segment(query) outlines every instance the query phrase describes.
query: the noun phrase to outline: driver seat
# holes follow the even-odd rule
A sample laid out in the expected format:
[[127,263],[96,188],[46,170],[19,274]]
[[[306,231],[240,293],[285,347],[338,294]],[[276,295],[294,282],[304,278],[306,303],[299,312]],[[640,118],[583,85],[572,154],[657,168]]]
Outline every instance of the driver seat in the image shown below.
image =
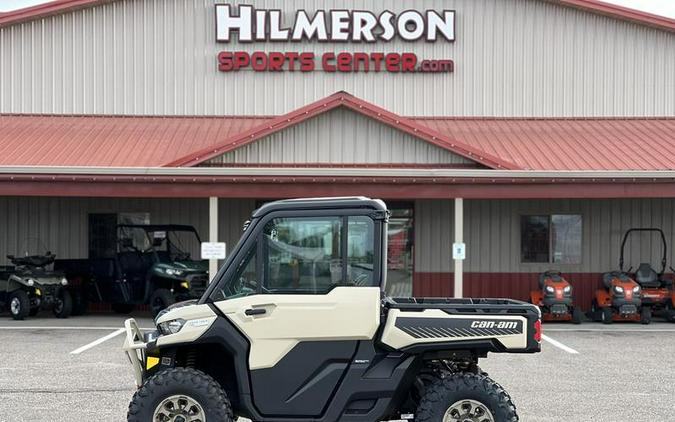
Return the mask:
[[649,263],[641,263],[638,268],[635,274],[635,281],[639,284],[644,288],[657,288],[661,287],[661,282],[659,279],[658,273],[655,271]]

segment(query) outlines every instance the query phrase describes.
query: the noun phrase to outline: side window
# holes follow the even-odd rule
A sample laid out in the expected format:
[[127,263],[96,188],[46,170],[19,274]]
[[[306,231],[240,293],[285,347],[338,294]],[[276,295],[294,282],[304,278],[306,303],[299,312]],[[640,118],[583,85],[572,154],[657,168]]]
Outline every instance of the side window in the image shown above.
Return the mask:
[[327,292],[337,285],[343,284],[343,263],[341,250],[343,219],[339,217],[318,217],[306,218],[278,218],[271,221],[264,228],[263,237],[265,256],[265,293],[292,293],[319,294]]
[[230,299],[252,295],[258,293],[259,279],[257,271],[257,245],[254,244],[246,257],[240,262],[234,275],[211,294],[211,300],[215,302]]
[[347,284],[358,286],[374,286],[374,263],[375,251],[374,224],[371,218],[364,216],[355,216],[348,219],[348,259]]

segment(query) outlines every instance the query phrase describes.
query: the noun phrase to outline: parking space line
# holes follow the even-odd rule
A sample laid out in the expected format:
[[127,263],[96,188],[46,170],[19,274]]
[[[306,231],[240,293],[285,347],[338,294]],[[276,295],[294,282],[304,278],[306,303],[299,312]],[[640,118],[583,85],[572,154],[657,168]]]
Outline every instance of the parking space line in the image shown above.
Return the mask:
[[588,328],[569,329],[561,328],[557,329],[553,328],[544,328],[548,332],[601,332],[608,333],[617,332],[615,333],[632,332],[646,333],[653,332],[675,332],[675,328],[671,329],[664,328],[664,329],[635,328],[631,329],[630,328],[624,329],[625,328],[617,329]]
[[81,347],[70,352],[70,354],[75,354],[73,355],[79,354],[94,347],[103,343],[123,333],[126,330],[123,328],[121,328],[107,335],[96,340]]
[[556,347],[568,353],[573,354],[579,354],[579,352],[574,349],[567,346],[563,344],[558,341],[551,338],[547,336],[542,334],[542,339],[544,340],[555,347]]
[[[117,330],[121,327],[117,326],[0,326],[0,330],[77,330],[99,330],[108,331],[113,330]],[[154,330],[154,328],[141,328],[142,331]]]

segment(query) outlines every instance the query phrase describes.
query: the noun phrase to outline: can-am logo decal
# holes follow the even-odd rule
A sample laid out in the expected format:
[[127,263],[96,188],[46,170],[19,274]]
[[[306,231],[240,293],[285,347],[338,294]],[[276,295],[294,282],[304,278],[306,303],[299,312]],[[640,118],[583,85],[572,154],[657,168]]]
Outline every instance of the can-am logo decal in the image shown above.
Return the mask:
[[[313,13],[298,9],[291,17],[276,9],[257,9],[250,5],[216,4],[216,41],[228,44],[236,39],[240,43],[267,42],[290,42],[373,43],[398,39],[409,42],[419,41],[434,42],[453,42],[455,38],[455,12],[451,10],[408,10],[398,13],[386,10],[378,14],[361,10],[318,10]],[[218,54],[218,69],[224,72],[244,70],[263,71],[293,71],[308,72],[319,70],[326,72],[338,72],[445,73],[454,71],[454,62],[449,59],[421,59],[413,52],[329,52],[318,55],[310,51],[300,52],[256,51],[252,52],[238,51],[223,51]]]
[[513,329],[517,328],[517,322],[513,321],[473,321],[471,324],[471,328],[487,328],[508,329]]

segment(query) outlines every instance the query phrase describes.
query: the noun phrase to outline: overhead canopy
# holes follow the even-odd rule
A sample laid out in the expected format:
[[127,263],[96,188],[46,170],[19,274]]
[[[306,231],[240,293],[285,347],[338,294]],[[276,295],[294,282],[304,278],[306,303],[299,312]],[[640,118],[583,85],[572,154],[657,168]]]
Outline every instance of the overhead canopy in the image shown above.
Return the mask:
[[[409,118],[395,114],[343,92],[340,92],[282,116],[154,117],[0,115],[0,166],[123,167],[192,167],[264,139],[338,108],[346,108],[382,125],[392,128],[435,148],[440,148],[476,164],[480,168],[516,170],[640,170],[644,171],[675,170],[675,118],[531,119],[452,118],[448,117]],[[266,161],[265,168],[280,163]],[[245,162],[246,167],[256,166],[257,162]],[[391,162],[386,165],[393,167],[403,163]],[[224,161],[221,166],[236,166]]]

